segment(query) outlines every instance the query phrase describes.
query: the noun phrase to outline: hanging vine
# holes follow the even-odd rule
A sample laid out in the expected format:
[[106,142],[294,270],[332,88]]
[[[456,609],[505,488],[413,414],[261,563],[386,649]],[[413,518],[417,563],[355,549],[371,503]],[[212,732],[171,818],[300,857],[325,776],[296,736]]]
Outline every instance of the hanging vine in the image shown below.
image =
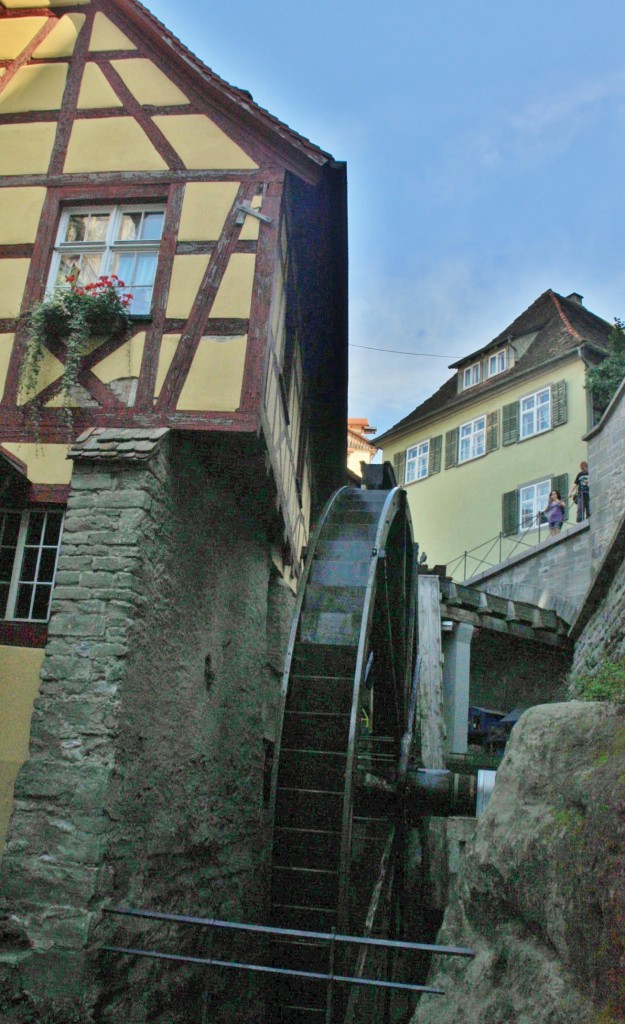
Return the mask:
[[[133,295],[123,291],[125,284],[115,275],[101,276],[94,282],[81,286],[77,282],[77,274],[66,277],[67,287],[58,287],[45,299],[34,304],[27,314],[27,330],[25,351],[20,370],[20,390],[25,402],[36,395],[41,367],[48,341],[52,339],[65,343],[66,353],[61,382],[64,410],[70,426],[72,421],[71,403],[77,389],[82,360],[92,339],[120,339],[128,333],[131,324],[130,305]],[[38,416],[38,405],[33,403],[32,418]]]

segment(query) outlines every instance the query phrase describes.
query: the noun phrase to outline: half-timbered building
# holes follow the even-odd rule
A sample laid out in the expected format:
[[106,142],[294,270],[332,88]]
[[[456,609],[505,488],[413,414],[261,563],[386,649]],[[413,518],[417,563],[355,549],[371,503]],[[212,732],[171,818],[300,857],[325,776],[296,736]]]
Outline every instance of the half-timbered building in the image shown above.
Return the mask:
[[[0,740],[2,835],[8,824],[15,774],[27,755],[30,714],[35,696],[31,755],[17,782],[18,804],[4,858],[9,904],[23,934],[17,945],[38,953],[59,945],[76,956],[88,946],[98,872],[109,856],[127,865],[109,878],[132,877],[133,853],[105,831],[92,846],[106,804],[114,821],[113,776],[133,805],[132,782],[153,771],[154,785],[141,799],[151,809],[132,841],[165,852],[180,807],[204,801],[212,821],[225,800],[228,758],[248,760],[237,776],[262,774],[240,816],[259,823],[263,759],[272,742],[271,699],[260,680],[280,668],[276,630],[281,597],[295,590],[314,512],[345,476],[346,370],[346,167],[255,104],[250,94],[221,80],[135,0],[0,0],[0,705],[5,723]],[[33,361],[32,310],[64,289],[86,289],[106,279],[124,295],[130,324],[122,331],[92,329],[88,343],[74,355],[62,331],[49,331]],[[208,842],[205,825],[188,824],[176,852]],[[33,883],[33,864],[46,865],[44,882]],[[68,864],[82,880],[68,883]],[[189,890],[200,884],[189,867]]]

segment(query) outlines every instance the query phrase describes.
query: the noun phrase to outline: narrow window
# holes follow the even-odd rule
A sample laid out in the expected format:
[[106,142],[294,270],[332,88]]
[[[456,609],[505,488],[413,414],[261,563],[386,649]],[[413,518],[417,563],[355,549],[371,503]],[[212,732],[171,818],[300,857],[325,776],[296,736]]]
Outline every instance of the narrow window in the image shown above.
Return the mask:
[[547,387],[522,399],[520,403],[520,431],[522,439],[549,430],[551,426],[551,388]]
[[551,480],[547,479],[534,484],[522,486],[519,490],[519,531],[527,530],[538,526],[540,514],[546,506],[551,488]]
[[466,368],[465,368],[463,377],[464,389],[469,388],[478,384],[481,379],[481,366],[479,362],[477,362]]
[[486,417],[482,416],[460,426],[459,433],[459,462],[463,462],[476,458],[485,454],[485,439]]
[[67,287],[67,277],[74,276],[79,286],[91,284],[104,275],[116,275],[124,284],[123,291],[134,295],[129,308],[133,315],[149,315],[164,221],[164,208],[144,205],[121,206],[66,209],[61,217],[48,285],[49,290],[58,287]]
[[506,353],[506,349],[502,349],[489,357],[488,366],[488,376],[491,377],[505,371],[507,366]]
[[62,531],[63,513],[59,510],[32,509],[25,511],[4,510],[0,512],[0,618],[11,620],[36,621],[48,621],[50,603],[55,576]]
[[430,442],[427,440],[407,449],[406,454],[405,479],[406,483],[422,479],[428,476],[429,464],[429,454]]

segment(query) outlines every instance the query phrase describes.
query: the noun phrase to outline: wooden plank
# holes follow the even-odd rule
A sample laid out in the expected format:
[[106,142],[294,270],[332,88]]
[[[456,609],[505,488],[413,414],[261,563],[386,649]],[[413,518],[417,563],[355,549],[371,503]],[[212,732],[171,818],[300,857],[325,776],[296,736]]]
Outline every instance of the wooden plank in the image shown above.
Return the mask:
[[444,746],[445,730],[443,711],[442,655],[441,636],[441,608],[438,576],[418,575],[418,651],[421,658],[417,707],[417,716],[419,725],[422,766],[428,768],[445,768]]

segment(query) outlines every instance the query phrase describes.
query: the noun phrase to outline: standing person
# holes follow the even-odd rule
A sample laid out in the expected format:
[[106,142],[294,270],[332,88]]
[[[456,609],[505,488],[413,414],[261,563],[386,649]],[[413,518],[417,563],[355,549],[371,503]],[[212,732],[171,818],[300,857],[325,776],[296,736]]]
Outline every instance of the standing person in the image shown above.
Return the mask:
[[546,515],[549,527],[549,532],[551,536],[557,536],[561,531],[566,505],[564,501],[562,500],[558,491],[554,489],[550,492],[547,506],[542,514]]
[[577,505],[577,514],[576,521],[579,523],[590,516],[589,492],[589,486],[588,465],[586,461],[580,462],[580,470],[575,478],[574,482],[569,493],[569,498],[574,498]]

